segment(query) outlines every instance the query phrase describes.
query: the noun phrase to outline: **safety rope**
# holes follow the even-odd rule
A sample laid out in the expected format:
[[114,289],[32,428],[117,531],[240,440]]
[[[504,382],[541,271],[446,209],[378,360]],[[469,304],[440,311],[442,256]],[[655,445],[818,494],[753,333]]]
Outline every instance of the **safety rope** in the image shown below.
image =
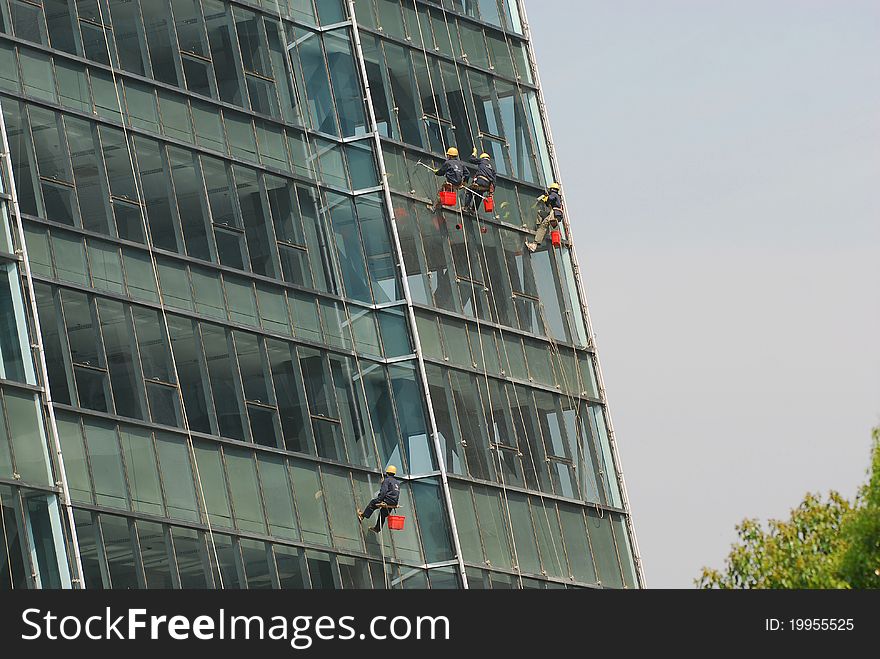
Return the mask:
[[[476,284],[473,276],[470,252],[467,239],[467,227],[462,206],[459,205],[458,212],[460,219],[460,224],[463,235],[472,294],[472,300],[474,315],[480,340],[481,354],[485,364],[479,314],[477,306],[477,295]],[[436,108],[438,99],[433,82],[433,78],[428,60],[421,23],[418,19],[418,9],[414,0],[412,0],[422,48],[426,63],[426,68],[433,102]],[[512,520],[506,486],[503,476],[503,470],[499,463],[498,472],[500,477],[508,522],[508,526],[512,528]],[[515,564],[517,568],[518,578],[522,587],[522,580],[515,540],[511,532],[510,538],[512,543]],[[494,409],[491,402],[491,392],[488,385],[488,375],[486,375],[487,393],[492,421],[493,432],[496,427],[494,416]],[[449,147],[441,129],[440,136],[445,151]],[[487,417],[482,396],[479,396],[481,409],[485,418]],[[469,134],[473,137],[472,127],[468,116]],[[461,87],[461,77],[456,64],[455,68]],[[445,10],[441,9],[447,26],[449,28]],[[442,206],[435,208],[442,214]],[[490,444],[488,450],[493,450]],[[462,94],[465,89],[462,85]]]
[[[583,443],[584,439],[579,431],[581,427],[580,411],[583,401],[579,396],[576,404],[569,388],[560,349],[548,325],[544,311],[544,304],[539,299],[539,310],[544,331],[551,344],[551,355],[554,351],[558,361],[559,370],[562,374],[565,391],[569,399],[569,403],[575,411],[577,426],[575,430],[577,446],[584,456],[587,456]],[[510,39],[504,38],[509,57],[516,68],[516,63]],[[579,383],[583,384],[577,363],[577,356],[574,347],[572,347],[575,361],[575,368]],[[566,235],[570,242],[571,234],[566,217],[563,217],[563,227],[566,231]],[[604,516],[604,510],[596,502],[595,506],[600,518]],[[530,143],[538,138],[530,131],[528,136]],[[532,142],[532,153],[538,153],[538,145]],[[599,475],[603,481],[602,486],[604,489],[604,470],[600,470]],[[581,492],[582,500],[587,501],[585,492]],[[535,202],[530,210],[534,210],[538,206]],[[554,380],[559,383],[554,368]],[[583,467],[584,473],[586,470],[586,458]]]
[[[158,267],[150,230],[147,220],[147,209],[143,193],[140,171],[135,162],[130,135],[127,125],[127,113],[123,106],[119,91],[119,84],[114,61],[109,44],[109,40],[105,38],[105,45],[118,108],[119,108],[123,132],[125,139],[129,161],[135,182],[135,188],[154,278],[159,297],[160,309],[172,366],[177,380],[176,389],[181,407],[181,415],[187,439],[187,446],[191,456],[212,550],[217,567],[217,572],[221,589],[225,589],[221,567],[212,525],[194,447],[192,432],[188,422],[185,402],[180,381],[180,375],[175,357],[165,303],[158,272]],[[98,6],[102,27],[108,25],[104,16],[103,3],[99,1]]]
[[[558,370],[562,377],[561,388],[569,400],[569,404],[574,412],[576,424],[575,432],[578,449],[584,457],[583,470],[586,477],[587,463],[586,459],[588,448],[584,444],[584,440],[579,429],[583,428],[581,416],[581,411],[584,401],[579,395],[576,400],[571,391],[565,371],[561,350],[558,345],[547,322],[543,303],[539,303],[539,310],[544,332],[551,344],[551,355],[555,354],[558,362]],[[598,488],[602,488],[601,492],[605,492],[607,497],[606,484],[604,478],[604,469],[600,469],[598,473],[601,482],[597,483],[597,500],[594,505],[600,519],[604,517],[605,511],[599,504],[600,492]],[[584,384],[580,375],[577,362],[577,356],[575,351],[574,358],[574,363],[578,378],[578,382],[582,385]],[[554,380],[559,384],[556,367],[551,359],[551,365],[554,371]],[[586,492],[582,490],[581,495],[584,501],[588,501]],[[604,467],[604,459],[601,459]]]
[[[476,307],[476,296],[474,278],[471,270],[472,265],[463,210],[460,206],[461,225],[463,232],[469,271],[473,291],[474,314],[477,325],[481,354],[486,382],[486,389],[489,403],[493,434],[497,434],[497,423],[495,419],[488,374],[486,367],[485,352],[479,314]],[[497,447],[489,447],[494,451],[498,461],[498,471],[506,504],[509,526],[513,524],[506,484],[504,480],[504,470],[501,449]],[[539,497],[556,559],[560,569],[564,569],[552,530],[547,509],[545,498],[538,488],[537,493]],[[476,216],[484,268],[488,267],[488,259],[486,255],[482,222],[477,211]],[[536,485],[540,480],[537,471],[537,465],[527,436],[524,441],[530,456],[530,461],[534,471]],[[512,385],[520,414],[521,426],[525,432],[526,426],[523,409],[516,386]],[[469,115],[465,109],[469,133],[476,144],[478,135],[474,133],[473,126]],[[511,532],[511,537],[519,573],[520,585],[522,585],[522,577],[515,540]],[[503,349],[509,366],[510,362],[506,344],[504,340],[503,331],[499,328]],[[464,87],[459,67],[456,62],[455,68],[459,84],[464,95]],[[446,11],[442,10],[448,34],[451,40],[451,32]],[[495,316],[498,317],[497,301],[491,293],[488,297],[495,308]],[[514,435],[519,445],[520,439],[514,423]],[[432,95],[434,92],[429,69],[429,80],[432,86]],[[487,286],[486,291],[492,293]]]
[[[519,447],[521,438],[529,453],[529,461],[532,466],[535,478],[536,492],[541,501],[542,508],[556,559],[561,569],[563,567],[553,534],[545,499],[540,487],[540,478],[538,474],[538,463],[535,458],[529,437],[520,438],[514,423],[514,434]],[[516,404],[520,417],[522,432],[526,432],[526,425],[524,407],[520,399],[517,385],[513,383],[512,387]],[[511,364],[501,323],[499,323],[498,331],[508,368]],[[488,261],[485,249],[485,244],[482,231],[479,231],[480,243],[484,261]],[[488,295],[495,309],[495,317],[499,319],[497,300],[494,295]],[[481,225],[481,221],[478,215],[477,221]]]
[[[540,480],[537,469],[537,463],[528,437],[522,438],[518,437],[519,433],[516,430],[516,426],[514,423],[514,431],[518,444],[523,440],[527,448],[535,477],[535,481],[538,486],[536,492],[541,501],[541,505],[544,515],[556,559],[561,569],[563,568],[559,553],[552,530],[546,504],[546,500],[540,489]],[[479,228],[480,247],[482,254],[484,264],[488,264],[488,258],[486,254],[483,226],[478,211],[476,215]],[[525,415],[524,417],[523,406],[519,398],[519,394],[517,386],[514,383],[513,387],[514,395],[520,415],[521,427],[525,433],[526,428]],[[507,344],[504,338],[504,332],[499,322],[499,336],[501,340],[505,358],[509,367],[511,363],[507,349]],[[498,304],[494,295],[488,295],[495,310],[495,317],[500,318],[498,311]],[[448,35],[451,41],[451,32],[446,11],[442,9]],[[455,67],[458,78],[459,85],[464,93],[464,88],[459,67],[456,62]],[[465,109],[469,131],[473,137],[474,135],[473,126],[469,115]],[[482,333],[480,333],[481,351],[482,349]],[[479,326],[479,319],[477,315],[477,321]]]
[[[360,375],[360,385],[363,401],[368,401],[364,379],[365,372],[362,368],[353,329],[353,318],[348,304],[344,295],[340,295],[357,370]],[[380,471],[384,467],[380,464],[381,456],[376,438],[376,433],[368,403],[364,407],[367,417],[366,421],[368,426],[377,466]],[[390,580],[384,543],[381,534],[376,534],[376,539],[380,547],[383,569],[383,574],[386,588],[390,588]],[[328,237],[333,234],[332,223],[332,218],[328,221],[327,216],[330,216],[329,205],[325,204],[326,211],[319,212],[324,230],[328,232]],[[305,107],[299,86],[292,75],[293,90],[298,108]],[[283,17],[279,1],[275,0],[277,15],[278,27],[282,36],[285,35]],[[311,154],[317,153],[313,138],[307,129],[302,131]],[[295,40],[293,47],[299,52],[299,40]],[[291,61],[287,59],[293,73],[294,68]],[[305,120],[302,124],[305,128]],[[285,53],[286,58],[290,57]],[[332,522],[328,521],[332,527]]]

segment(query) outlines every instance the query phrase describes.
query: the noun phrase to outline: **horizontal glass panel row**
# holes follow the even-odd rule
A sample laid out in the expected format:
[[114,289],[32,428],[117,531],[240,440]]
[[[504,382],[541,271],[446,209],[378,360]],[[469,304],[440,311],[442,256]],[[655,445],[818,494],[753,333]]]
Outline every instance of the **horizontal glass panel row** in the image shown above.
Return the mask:
[[428,363],[426,367],[435,419],[446,465],[450,473],[621,508],[621,498],[602,407],[582,400]]
[[471,218],[445,212],[441,215],[431,213],[424,205],[394,194],[393,203],[413,302],[430,306],[496,323],[568,343],[580,342],[580,332],[569,324],[570,310],[580,316],[580,306],[571,309],[572,302],[568,288],[560,285],[562,264],[557,250],[545,249],[530,253],[525,246],[526,237],[520,232],[489,223],[478,228]]
[[381,557],[384,549],[377,543],[386,542],[385,552],[403,561],[419,564],[452,560],[452,544],[440,487],[435,478],[403,483],[399,513],[407,518],[404,530],[389,535],[387,528],[380,536],[368,532],[355,515],[357,507],[364,508],[378,491],[381,479],[377,475],[253,450],[199,439],[193,440],[192,449],[184,436],[62,412],[58,413],[58,424],[72,501],[207,525],[212,529],[225,529],[324,546]]
[[0,478],[15,480],[26,484],[50,487],[55,486],[47,448],[45,425],[37,394],[31,391],[14,388],[10,386],[0,386]]
[[522,35],[522,30],[515,0],[491,0],[444,2],[444,9],[412,0],[358,0],[354,5],[359,26],[380,31],[385,35],[410,42],[416,47],[438,52],[511,78],[518,77],[532,81],[524,41],[500,30],[455,16],[451,12],[458,12],[492,25]]
[[12,0],[10,17],[0,16],[0,31],[137,75],[147,77],[207,97],[239,106],[257,113],[296,124],[302,124],[284,51],[282,31],[277,15],[266,15],[220,0],[134,0],[104,4],[54,0],[45,8]]
[[457,588],[461,584],[451,567],[426,570],[377,557],[367,558],[273,543],[214,532],[209,533],[179,526],[78,509],[75,516],[87,588],[135,588],[314,589]]
[[452,480],[451,485],[453,504],[464,560],[469,563],[502,569],[514,570],[523,575],[543,576],[612,588],[635,588],[637,584],[625,520],[621,515],[508,491]]
[[[423,473],[434,469],[413,363],[403,362],[388,366],[228,328],[169,314],[167,336],[164,318],[157,310],[38,283],[35,292],[43,331],[51,391],[55,402],[174,427],[183,427],[184,409],[189,430],[371,467],[393,458],[399,466]],[[391,341],[407,340],[401,311],[381,312]],[[304,299],[317,316],[315,300]]]
[[303,132],[226,108],[149,85],[140,81],[119,78],[116,83],[109,73],[22,46],[16,47],[0,38],[0,62],[4,66],[0,78],[0,89],[99,117],[110,122],[121,123],[205,148],[225,153],[234,158],[296,173],[309,178],[315,178]]
[[518,34],[523,34],[522,20],[518,8],[517,0],[479,0],[475,1],[463,0],[441,0],[440,4],[448,10],[457,12],[463,15],[497,26],[502,27]]
[[[13,144],[13,158],[22,212],[143,244],[145,211],[153,245],[203,260],[283,280],[298,286],[332,292],[343,287],[348,296],[369,303],[394,301],[401,298],[383,203],[378,194],[351,196],[327,192],[325,198],[313,187],[175,147],[137,136],[129,145],[121,131],[7,99],[4,110]],[[350,171],[373,171],[372,150],[357,144],[344,146],[345,153],[366,155],[366,160]],[[344,152],[333,148],[322,155],[340,154]],[[333,171],[349,171],[339,163]],[[346,155],[348,163],[362,156]],[[133,175],[131,157],[137,165]]]
[[[191,265],[158,256],[157,268],[165,305],[170,307],[271,332],[361,353],[368,356],[393,358],[411,354],[412,348],[404,312],[396,307],[375,311],[318,296]],[[80,236],[57,228],[24,222],[32,272],[36,275],[154,304],[159,302],[155,275],[148,253],[131,247],[121,247],[96,238]]]
[[554,178],[547,153],[547,141],[534,90],[441,58],[428,51],[414,49],[365,32],[362,38],[365,66],[379,131],[382,135],[437,154],[445,153],[447,146],[456,145],[462,154],[469,154],[473,148],[490,153],[499,173],[542,186]]
[[417,308],[416,320],[424,356],[429,359],[440,360],[467,370],[477,369],[494,376],[552,387],[571,396],[598,399],[599,393],[591,354],[528,337],[483,324],[479,326],[475,323]]

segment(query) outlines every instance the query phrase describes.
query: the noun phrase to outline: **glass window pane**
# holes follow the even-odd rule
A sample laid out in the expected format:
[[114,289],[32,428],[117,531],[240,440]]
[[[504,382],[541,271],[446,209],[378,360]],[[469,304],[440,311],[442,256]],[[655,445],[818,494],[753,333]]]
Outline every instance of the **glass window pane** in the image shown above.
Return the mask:
[[77,536],[86,588],[100,590],[109,587],[107,579],[102,573],[101,566],[105,561],[104,554],[99,547],[97,538],[98,530],[97,522],[90,512],[74,509],[74,520],[77,530]]
[[111,583],[111,587],[115,589],[125,589],[140,588],[138,569],[135,559],[135,546],[132,541],[132,535],[128,520],[123,517],[101,514],[100,520]]
[[208,552],[213,572],[215,588],[238,589],[245,587],[245,576],[240,565],[240,555],[238,547],[234,543],[231,537],[220,534],[213,534],[208,536],[209,547]]
[[165,493],[168,513],[169,517],[192,521],[198,521],[200,517],[197,511],[196,496],[190,462],[189,450],[183,437],[162,432],[157,432],[156,441]]
[[312,589],[337,589],[336,582],[334,578],[332,565],[333,557],[329,554],[322,552],[310,551],[306,551],[306,559],[310,575]]
[[282,289],[271,288],[257,284],[257,297],[262,327],[268,331],[280,333],[286,335],[291,335],[287,303]]
[[312,463],[290,461],[290,473],[294,488],[297,509],[302,529],[303,540],[312,543],[326,545],[330,544],[329,534],[327,524],[327,514],[323,504],[324,493],[318,477],[317,466]]
[[596,564],[600,584],[605,587],[622,588],[623,582],[612,532],[610,514],[606,512],[598,513],[592,509],[586,509],[588,530],[591,545]]
[[343,588],[352,589],[367,589],[371,588],[371,581],[368,561],[363,559],[339,555],[337,559],[340,572],[340,576]]
[[223,279],[228,302],[229,318],[231,322],[258,327],[260,326],[257,317],[256,301],[255,301],[253,285],[250,281],[230,275],[224,275]]
[[142,397],[141,380],[135,364],[136,354],[132,349],[134,338],[131,325],[122,303],[105,299],[98,299],[98,307],[116,412],[118,415],[143,419],[141,404]]
[[227,316],[224,301],[220,277],[216,272],[195,266],[190,266],[197,312],[216,319],[225,320]]
[[181,588],[188,589],[207,588],[211,584],[207,570],[207,550],[204,539],[200,533],[194,530],[178,527],[171,527],[171,531]]
[[25,93],[36,98],[46,101],[57,102],[55,88],[55,82],[52,70],[51,59],[46,55],[23,47],[19,49],[21,67]]
[[237,370],[234,366],[234,353],[226,331],[218,326],[202,323],[201,325],[203,342],[220,434],[225,437],[242,440],[246,439],[242,425],[243,413],[238,391]]
[[9,436],[12,442],[16,471],[25,483],[48,486],[52,483],[50,473],[42,419],[37,402],[33,394],[6,389],[3,396]]
[[133,510],[140,512],[157,515],[164,514],[161,492],[161,488],[157,466],[158,462],[155,452],[151,433],[145,429],[132,426],[120,426],[120,436],[127,472]]
[[623,517],[619,515],[613,515],[612,520],[616,542],[617,542],[618,554],[623,568],[625,587],[630,588],[634,588],[638,587],[638,580],[636,575],[632,549],[629,539],[629,534]]
[[280,456],[264,455],[259,455],[258,460],[263,497],[269,522],[269,535],[295,540],[299,538],[298,529],[294,509],[291,486],[288,477],[286,462]]
[[272,575],[270,571],[268,547],[265,543],[247,539],[240,539],[240,545],[247,582],[248,589],[268,589],[273,588]]
[[[56,424],[61,445],[70,496],[73,501],[88,503],[93,503],[89,470],[83,443],[83,437],[78,417],[71,415],[56,413]],[[0,423],[0,433],[5,433],[4,426]],[[2,445],[4,438],[0,436],[0,445]]]
[[151,260],[147,253],[130,249],[123,249],[123,259],[128,291],[129,295],[134,298],[151,302],[158,302],[158,295],[156,287],[156,282]]
[[210,398],[207,372],[199,341],[199,336],[194,321],[169,314],[168,322],[176,364],[180,378],[180,384],[190,429],[199,432],[212,433],[211,415],[212,403]]
[[193,311],[192,292],[186,266],[183,264],[163,259],[157,260],[157,264],[163,300],[168,306]]
[[125,477],[121,457],[121,453],[115,424],[107,423],[92,419],[84,419],[86,441],[90,459],[95,489],[96,501],[99,505],[125,509],[129,509]]
[[474,495],[479,522],[479,526],[487,556],[487,565],[504,568],[512,568],[513,563],[508,533],[509,525],[498,491],[493,489],[475,486]]
[[57,277],[61,280],[84,285],[88,285],[88,278],[82,240],[80,237],[54,230],[52,234],[53,252],[55,261]]
[[453,559],[455,553],[452,545],[451,534],[447,521],[445,501],[440,488],[436,482],[424,480],[411,483],[412,496],[418,515],[425,555],[426,563],[440,562]]
[[362,530],[354,513],[356,505],[353,499],[352,490],[348,472],[333,467],[324,467],[322,471],[325,484],[325,492],[334,544],[337,548],[363,551]]
[[160,315],[156,310],[133,306],[132,310],[144,377],[149,380],[174,383],[174,376],[164,328],[164,324]]
[[303,589],[307,587],[308,576],[306,571],[304,558],[302,550],[293,547],[278,545],[274,545],[273,547],[280,585],[281,589]]
[[456,481],[450,481],[450,487],[460,544],[462,549],[463,557],[466,562],[480,564],[484,562],[483,552],[480,537],[480,531],[471,494],[470,487]]
[[559,520],[557,516],[556,507],[552,501],[531,497],[530,505],[538,540],[538,546],[545,573],[558,578],[566,578],[570,575],[567,563]]
[[241,530],[266,534],[267,530],[262,507],[253,453],[249,451],[230,449],[226,449],[225,455],[231,493],[237,527]]
[[172,570],[169,549],[162,525],[144,521],[139,519],[136,524],[146,581],[146,587],[153,589],[169,589],[173,587]]
[[213,525],[229,528],[233,528],[232,517],[219,444],[200,442],[194,444],[197,466],[206,508],[210,520]]
[[101,290],[119,293],[123,293],[122,268],[117,247],[91,239],[88,243],[90,268],[94,287]]
[[281,419],[284,443],[287,450],[305,453],[314,453],[309,424],[307,416],[308,412],[298,364],[293,346],[279,341],[267,340],[266,342],[272,376],[275,384],[275,397]]

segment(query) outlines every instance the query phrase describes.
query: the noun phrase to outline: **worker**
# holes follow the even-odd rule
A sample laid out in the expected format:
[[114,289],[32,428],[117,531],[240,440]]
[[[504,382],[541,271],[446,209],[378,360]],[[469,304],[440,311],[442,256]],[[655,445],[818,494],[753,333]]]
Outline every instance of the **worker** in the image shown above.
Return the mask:
[[546,216],[539,215],[537,223],[537,230],[533,241],[528,241],[525,243],[530,252],[534,252],[543,241],[548,230],[556,228],[563,218],[563,203],[560,191],[560,185],[554,181],[548,187],[547,191],[537,198],[543,205],[547,212]]
[[477,166],[477,172],[469,189],[478,194],[469,194],[465,204],[465,208],[471,208],[476,212],[478,195],[484,197],[490,197],[494,192],[497,175],[490,155],[484,152],[477,157],[477,150],[475,147],[468,163]]
[[[448,148],[446,154],[447,158],[440,168],[434,170],[435,176],[445,176],[446,181],[440,189],[447,191],[457,191],[468,182],[470,176],[467,168],[463,162],[459,159],[459,152],[457,148],[453,146]],[[440,207],[439,197],[433,206],[434,212]]]
[[399,482],[396,478],[396,467],[390,464],[386,469],[384,478],[377,496],[371,500],[364,511],[357,509],[357,515],[360,520],[369,519],[375,510],[379,509],[380,513],[379,518],[374,526],[369,529],[375,533],[379,533],[391,509],[397,507],[399,502],[400,488]]

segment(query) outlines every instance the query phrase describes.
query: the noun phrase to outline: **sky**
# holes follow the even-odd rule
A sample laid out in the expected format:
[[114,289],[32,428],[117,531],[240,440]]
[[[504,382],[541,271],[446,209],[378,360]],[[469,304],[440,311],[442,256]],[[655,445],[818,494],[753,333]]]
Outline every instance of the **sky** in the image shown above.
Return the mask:
[[703,566],[721,568],[743,518],[786,518],[807,492],[837,491],[851,498],[865,478],[870,452],[870,429],[880,423],[880,2],[848,0],[690,0],[534,0],[526,4],[561,172],[647,583],[653,588],[692,588]]

